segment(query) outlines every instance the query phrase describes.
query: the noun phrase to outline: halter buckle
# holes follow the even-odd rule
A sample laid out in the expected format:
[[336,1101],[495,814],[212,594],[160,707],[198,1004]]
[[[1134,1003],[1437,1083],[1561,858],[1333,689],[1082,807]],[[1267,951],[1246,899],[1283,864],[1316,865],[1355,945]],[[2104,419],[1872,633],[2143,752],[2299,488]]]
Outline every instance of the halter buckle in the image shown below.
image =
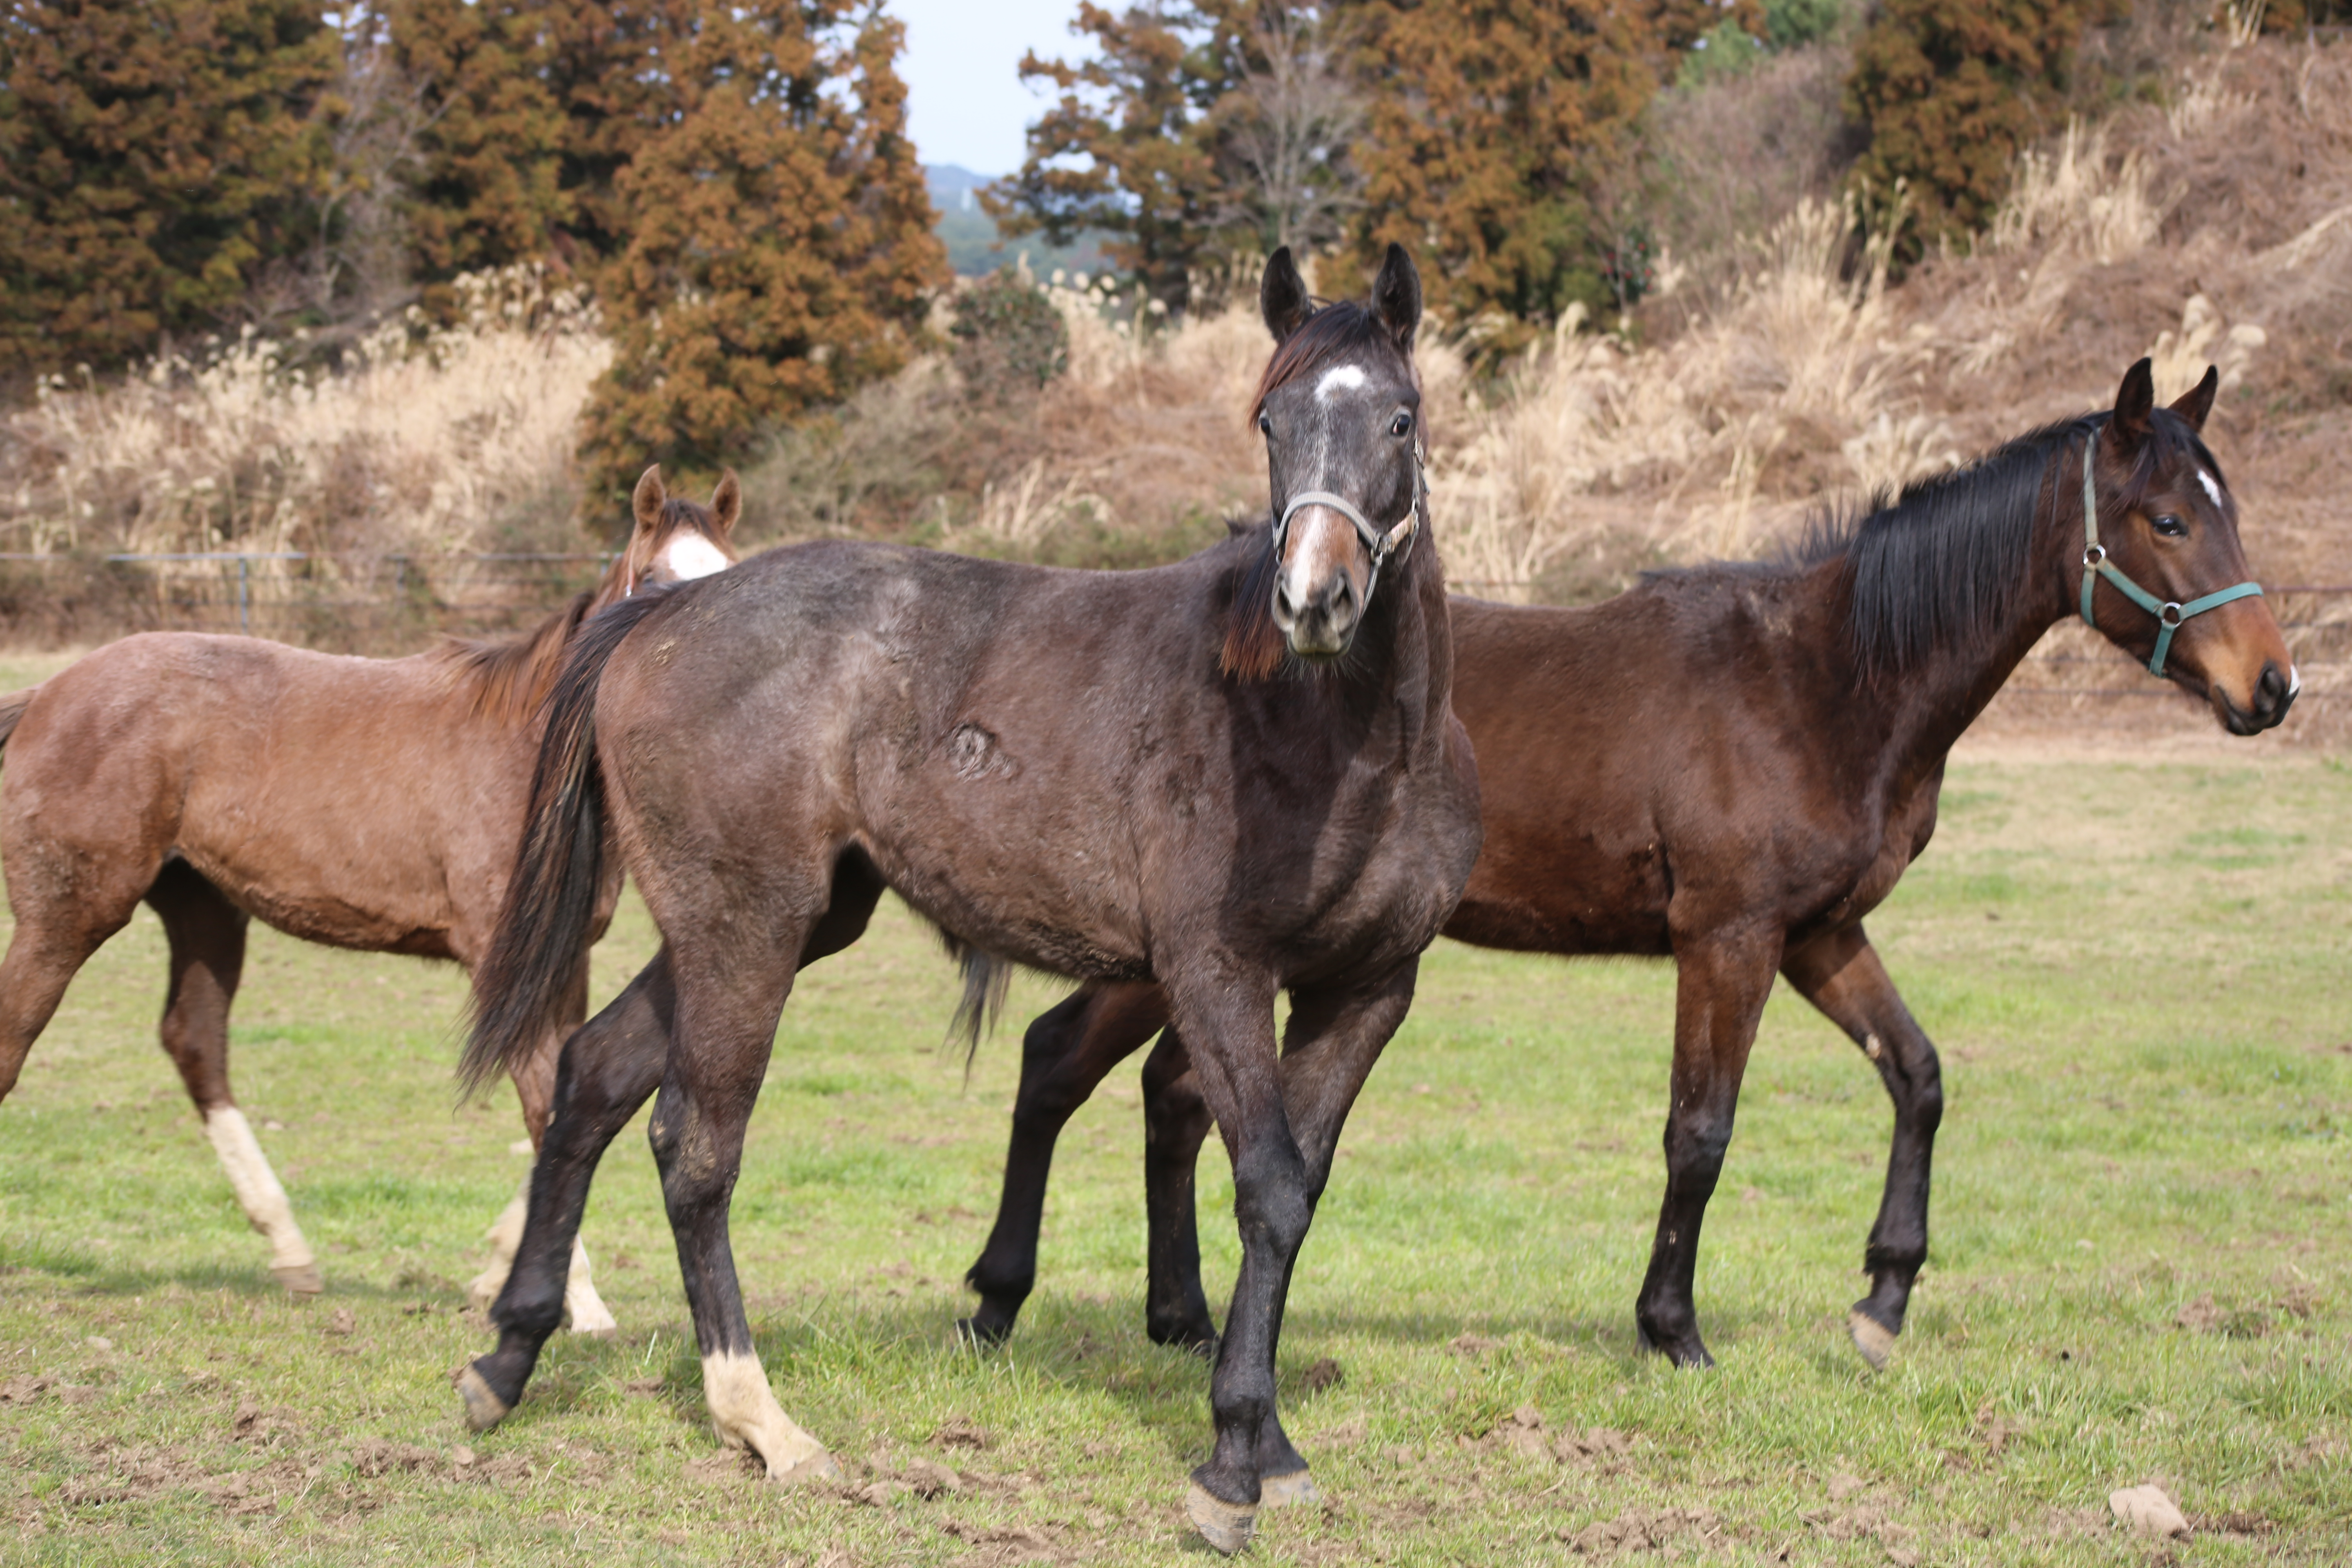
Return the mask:
[[2096,570],[2107,558],[2108,553],[2103,543],[2094,542],[2086,547],[2083,556],[2082,563],[2087,570]]
[[2156,613],[2159,623],[2168,628],[2177,628],[2184,619],[2181,604],[2178,602],[2166,602]]

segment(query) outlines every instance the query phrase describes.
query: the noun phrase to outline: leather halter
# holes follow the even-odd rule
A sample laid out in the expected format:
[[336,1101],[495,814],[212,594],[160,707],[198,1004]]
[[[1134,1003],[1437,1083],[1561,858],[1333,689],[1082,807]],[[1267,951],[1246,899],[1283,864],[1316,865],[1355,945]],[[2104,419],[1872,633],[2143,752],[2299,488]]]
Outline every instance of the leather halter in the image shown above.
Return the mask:
[[2085,437],[2082,460],[2085,542],[2080,604],[2081,619],[2096,629],[2093,612],[2094,588],[2102,575],[2130,601],[2157,618],[2160,627],[2147,668],[2152,675],[2162,677],[2173,635],[2187,619],[2238,599],[2263,595],[2260,584],[2250,580],[2184,603],[2161,600],[2135,583],[2114,563],[2097,534],[2097,500],[2094,479],[2094,460],[2097,431]]
[[1371,522],[1352,502],[1336,493],[1321,490],[1301,491],[1291,497],[1274,525],[1271,544],[1277,563],[1286,550],[1287,531],[1294,514],[1307,506],[1323,506],[1339,513],[1351,523],[1370,557],[1371,568],[1363,595],[1368,610],[1382,568],[1392,557],[1408,559],[1418,532],[1418,523],[1427,495],[1423,447],[1417,440],[1412,448],[1413,463],[1412,492],[1405,516],[1386,531]]

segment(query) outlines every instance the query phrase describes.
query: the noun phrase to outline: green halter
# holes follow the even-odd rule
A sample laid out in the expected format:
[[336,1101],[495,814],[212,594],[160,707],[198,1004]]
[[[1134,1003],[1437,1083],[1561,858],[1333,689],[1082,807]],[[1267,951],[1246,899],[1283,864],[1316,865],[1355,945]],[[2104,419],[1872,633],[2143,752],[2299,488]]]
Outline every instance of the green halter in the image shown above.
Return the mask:
[[2095,431],[2086,437],[2082,459],[2085,542],[2080,606],[2082,620],[2096,628],[2093,610],[2094,585],[2102,575],[2130,601],[2157,618],[2159,630],[2147,668],[2152,675],[2162,677],[2172,636],[2187,619],[2241,598],[2263,594],[2259,583],[2248,581],[2187,602],[2162,601],[2138,585],[2112,563],[2097,534],[2097,503],[2094,481]]

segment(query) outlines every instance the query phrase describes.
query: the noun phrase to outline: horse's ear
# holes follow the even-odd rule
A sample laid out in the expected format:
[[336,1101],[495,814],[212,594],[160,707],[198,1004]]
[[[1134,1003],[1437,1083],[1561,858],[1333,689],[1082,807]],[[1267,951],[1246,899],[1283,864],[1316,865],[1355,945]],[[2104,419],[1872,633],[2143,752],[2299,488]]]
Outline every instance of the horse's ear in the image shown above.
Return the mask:
[[635,486],[633,497],[633,509],[635,527],[638,531],[649,531],[657,526],[667,496],[657,462],[646,470]]
[[1423,310],[1423,295],[1417,269],[1408,252],[1401,245],[1391,242],[1371,291],[1374,312],[1400,349],[1410,353]]
[[2218,393],[2219,380],[2218,368],[2209,363],[2208,371],[2197,384],[2170,405],[2171,412],[2188,423],[2191,429],[2201,433]]
[[1278,248],[1267,261],[1261,283],[1261,312],[1265,324],[1278,345],[1288,339],[1314,312],[1308,289],[1287,246]]
[[2144,357],[2126,371],[2118,392],[2107,434],[2110,444],[2122,458],[2135,456],[2151,433],[2154,401],[2151,361]]
[[740,487],[737,473],[730,468],[724,470],[714,493],[710,508],[719,535],[722,540],[729,537],[740,518],[741,504]]

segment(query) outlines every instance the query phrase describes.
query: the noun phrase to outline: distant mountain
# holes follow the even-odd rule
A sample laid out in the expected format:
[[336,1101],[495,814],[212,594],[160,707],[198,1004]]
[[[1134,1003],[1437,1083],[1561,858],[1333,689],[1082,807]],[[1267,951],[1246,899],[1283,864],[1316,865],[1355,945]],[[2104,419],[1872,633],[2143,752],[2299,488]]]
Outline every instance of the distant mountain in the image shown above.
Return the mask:
[[923,165],[931,200],[940,216],[935,228],[948,250],[951,266],[960,276],[983,276],[1026,254],[1032,273],[1044,279],[1058,269],[1067,272],[1098,272],[1107,266],[1097,235],[1082,234],[1072,247],[1054,247],[1034,235],[1001,242],[995,225],[979,205],[976,193],[999,176],[982,174],[955,164]]

